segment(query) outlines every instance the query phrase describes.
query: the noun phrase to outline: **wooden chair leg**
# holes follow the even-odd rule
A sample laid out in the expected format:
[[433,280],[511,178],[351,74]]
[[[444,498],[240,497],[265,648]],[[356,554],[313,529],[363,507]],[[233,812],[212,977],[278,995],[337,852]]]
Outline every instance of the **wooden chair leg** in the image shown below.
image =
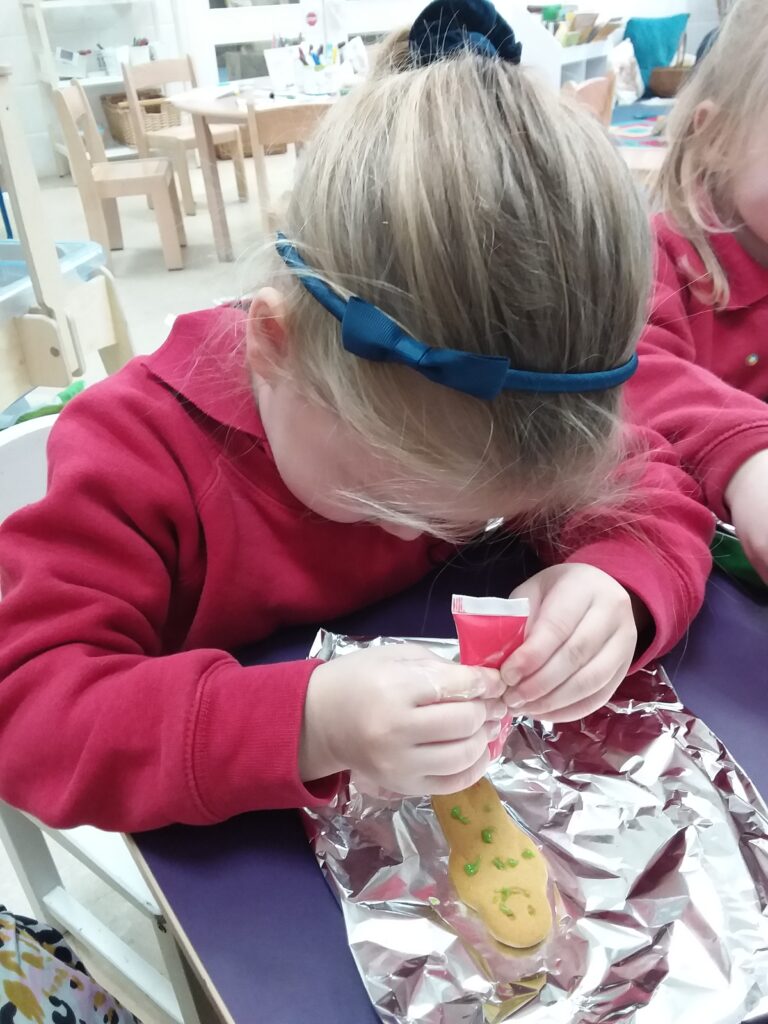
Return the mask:
[[179,146],[173,149],[172,160],[178,181],[183,208],[186,215],[193,216],[196,212],[196,207],[191,185],[187,152],[184,146]]
[[264,148],[260,145],[254,145],[253,150],[253,158],[257,182],[259,203],[261,212],[262,228],[265,233],[270,233],[270,215],[271,205],[267,175]]
[[236,140],[232,146],[232,160],[235,176],[238,195],[240,201],[247,201],[248,197],[248,187],[246,177],[244,153],[241,133],[238,126],[236,133]]
[[104,209],[101,200],[96,199],[92,201],[84,198],[83,206],[89,237],[100,245],[104,251],[107,265],[111,270],[111,240]]
[[169,183],[169,195],[176,225],[176,229],[179,242],[182,247],[186,247],[187,243],[186,231],[178,196],[173,176]]
[[182,269],[184,265],[177,222],[177,216],[171,196],[176,193],[172,181],[170,186],[165,183],[153,188],[152,196],[159,233],[166,266],[168,270]]
[[109,248],[112,250],[122,250],[124,246],[117,201],[113,198],[101,200],[102,208],[109,238]]

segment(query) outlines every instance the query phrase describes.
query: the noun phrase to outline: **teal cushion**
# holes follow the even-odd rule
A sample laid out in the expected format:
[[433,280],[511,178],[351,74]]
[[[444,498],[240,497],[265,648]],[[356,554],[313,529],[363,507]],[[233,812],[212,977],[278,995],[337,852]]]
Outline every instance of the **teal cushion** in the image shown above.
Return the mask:
[[689,14],[681,14],[672,16],[657,18],[630,18],[626,23],[625,38],[631,40],[644,83],[648,87],[651,71],[656,67],[665,67],[671,64],[687,26]]

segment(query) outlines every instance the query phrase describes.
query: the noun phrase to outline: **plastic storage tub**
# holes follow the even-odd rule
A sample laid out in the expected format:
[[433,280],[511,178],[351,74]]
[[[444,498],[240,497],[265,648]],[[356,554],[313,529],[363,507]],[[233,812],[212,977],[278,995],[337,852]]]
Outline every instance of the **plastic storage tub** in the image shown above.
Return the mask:
[[[24,315],[37,303],[21,244],[14,240],[0,240],[0,324],[14,317]],[[88,280],[98,267],[104,266],[105,259],[102,247],[93,241],[56,242],[61,273],[72,282]]]

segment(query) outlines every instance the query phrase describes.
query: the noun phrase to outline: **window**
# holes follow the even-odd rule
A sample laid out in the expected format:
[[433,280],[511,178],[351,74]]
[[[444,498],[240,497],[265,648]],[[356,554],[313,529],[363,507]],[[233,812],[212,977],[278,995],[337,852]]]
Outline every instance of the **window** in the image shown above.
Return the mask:
[[[218,71],[218,79],[221,84],[233,81],[263,77],[267,76],[268,72],[264,56],[264,50],[273,46],[273,42],[270,38],[251,42],[244,42],[219,44],[215,46],[216,60]],[[283,38],[283,45],[294,45],[299,43],[301,39],[297,38]]]
[[237,8],[257,6],[273,6],[285,4],[296,4],[300,0],[209,0],[209,7],[214,9],[225,8]]

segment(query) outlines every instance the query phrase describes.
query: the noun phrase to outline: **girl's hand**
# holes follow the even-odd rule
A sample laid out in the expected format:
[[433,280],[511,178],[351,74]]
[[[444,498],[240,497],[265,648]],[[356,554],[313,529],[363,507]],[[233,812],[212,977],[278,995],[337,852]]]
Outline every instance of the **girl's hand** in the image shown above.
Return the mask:
[[301,778],[307,782],[348,768],[383,788],[403,795],[446,794],[465,788],[483,776],[489,763],[488,743],[496,738],[507,707],[500,698],[504,688],[497,670],[456,665],[411,644],[371,649],[339,658],[317,667],[311,675],[306,697],[299,763]]
[[[589,714],[607,702],[626,675],[635,655],[638,631],[632,599],[628,591],[603,571],[587,564],[569,563],[544,569],[513,591],[511,597],[527,597],[532,605],[525,641],[501,667],[502,680],[507,686],[504,699],[509,707],[518,713],[557,722],[577,720]],[[641,617],[648,614],[640,604],[638,611]]]
[[768,584],[768,450],[763,450],[750,457],[734,474],[725,492],[725,502],[730,510],[732,524],[750,562],[764,581]]

